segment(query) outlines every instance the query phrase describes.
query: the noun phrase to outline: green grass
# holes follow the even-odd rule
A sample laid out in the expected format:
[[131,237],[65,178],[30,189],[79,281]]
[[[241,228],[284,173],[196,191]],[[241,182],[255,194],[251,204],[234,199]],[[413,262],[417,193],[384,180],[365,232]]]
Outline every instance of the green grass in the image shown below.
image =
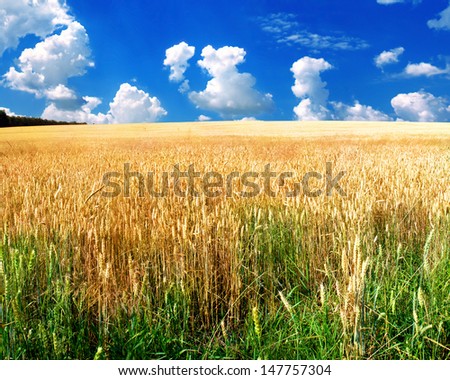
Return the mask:
[[[309,253],[302,237],[310,232],[300,216],[268,206],[258,214],[250,207],[243,208],[238,214],[247,227],[243,230],[237,255],[242,289],[231,310],[227,300],[212,302],[210,315],[204,315],[204,296],[193,291],[188,294],[182,283],[167,283],[162,297],[152,291],[151,276],[143,278],[135,295],[105,302],[87,297],[90,285],[87,274],[78,271],[74,248],[77,243],[72,236],[46,235],[8,236],[5,227],[0,253],[1,326],[0,359],[322,359],[360,358],[365,359],[450,359],[450,218],[448,214],[426,227],[420,236],[402,236],[400,228],[363,230],[359,250],[362,258],[369,258],[362,293],[357,295],[358,316],[354,323],[351,315],[343,315],[343,284],[345,271],[330,239],[330,251],[323,254],[323,262],[311,262]],[[217,278],[215,292],[220,295],[221,278]]]

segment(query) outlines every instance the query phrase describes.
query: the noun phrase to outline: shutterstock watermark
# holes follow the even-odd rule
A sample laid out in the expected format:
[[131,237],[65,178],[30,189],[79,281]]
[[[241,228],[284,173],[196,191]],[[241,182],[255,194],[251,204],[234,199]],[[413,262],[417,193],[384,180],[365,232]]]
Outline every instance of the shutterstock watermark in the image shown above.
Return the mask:
[[346,175],[346,171],[340,171],[333,175],[333,166],[331,162],[326,162],[324,172],[310,171],[301,176],[292,171],[278,173],[271,170],[271,164],[266,164],[263,171],[251,171],[241,172],[235,171],[225,174],[215,171],[200,172],[195,170],[195,165],[191,164],[182,169],[179,164],[175,164],[170,172],[166,171],[161,173],[149,172],[145,174],[136,171],[132,171],[130,163],[124,163],[123,172],[108,172],[104,174],[102,196],[111,198],[119,196],[129,197],[136,192],[139,197],[149,196],[159,198],[168,196],[172,193],[178,197],[199,197],[203,195],[210,198],[223,196],[230,197],[237,195],[244,198],[252,198],[264,194],[270,197],[275,197],[281,193],[288,197],[296,197],[302,195],[309,197],[332,196],[334,192],[341,196],[347,195],[338,182]]

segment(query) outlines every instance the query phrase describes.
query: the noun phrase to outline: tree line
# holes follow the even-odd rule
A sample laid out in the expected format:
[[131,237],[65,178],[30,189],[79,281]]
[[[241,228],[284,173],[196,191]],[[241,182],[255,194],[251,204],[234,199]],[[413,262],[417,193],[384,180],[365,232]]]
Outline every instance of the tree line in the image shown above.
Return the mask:
[[20,116],[11,116],[7,114],[4,110],[0,110],[0,127],[25,126],[29,126],[52,125],[58,125],[81,124],[85,124],[87,123],[68,122],[49,120],[40,118]]

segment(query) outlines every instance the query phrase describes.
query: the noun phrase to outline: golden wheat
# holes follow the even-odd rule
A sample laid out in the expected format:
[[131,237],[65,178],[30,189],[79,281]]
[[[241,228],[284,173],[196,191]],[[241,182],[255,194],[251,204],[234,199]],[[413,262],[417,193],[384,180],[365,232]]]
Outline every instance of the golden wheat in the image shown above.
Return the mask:
[[[425,137],[426,131],[421,127],[407,138],[388,133],[387,128],[375,138],[346,129],[343,138],[328,132],[321,136],[310,128],[308,136],[288,128],[290,137],[214,136],[213,132],[196,127],[194,135],[177,137],[176,132],[164,134],[162,127],[145,126],[142,133],[134,136],[126,130],[114,126],[112,131],[82,127],[71,128],[69,136],[61,134],[47,140],[38,134],[26,134],[20,129],[4,132],[1,143],[2,203],[2,230],[12,240],[26,237],[35,239],[36,249],[28,265],[30,269],[36,265],[54,271],[52,257],[68,262],[70,270],[63,278],[80,294],[86,309],[97,309],[98,316],[105,322],[124,309],[131,311],[143,302],[160,308],[176,288],[197,309],[191,323],[208,327],[221,325],[223,338],[227,340],[227,329],[250,313],[257,337],[261,337],[259,314],[276,311],[282,303],[290,314],[292,309],[284,294],[299,284],[282,282],[283,257],[274,244],[268,244],[273,226],[287,226],[277,233],[286,234],[298,249],[292,258],[298,271],[297,278],[309,289],[319,290],[318,305],[330,304],[341,317],[343,331],[350,337],[348,357],[361,355],[363,350],[361,334],[366,276],[371,266],[379,268],[380,273],[395,262],[395,251],[389,263],[378,263],[373,258],[382,247],[377,242],[380,236],[396,235],[403,241],[412,241],[433,226],[436,235],[449,212],[450,137]],[[140,196],[136,181],[131,185],[129,197],[102,197],[104,172],[123,172],[124,163],[129,163],[132,171],[143,173],[154,172],[154,183],[158,186],[164,182],[163,172],[171,171],[176,163],[185,171],[193,163],[197,172],[215,171],[224,175],[233,172],[262,171],[268,162],[274,172],[296,172],[281,188],[273,179],[274,197],[264,194],[248,199],[238,195],[247,189],[237,180],[232,193],[207,198],[202,192],[199,196],[178,197],[171,192],[165,197]],[[326,162],[332,162],[335,172],[346,170],[341,185],[348,195],[340,196],[334,191],[331,196],[307,197],[301,194],[288,199],[285,195],[304,174],[313,170],[324,173]],[[439,250],[431,249],[433,234],[429,233],[423,257],[423,268],[426,275],[439,260]],[[324,296],[333,286],[336,298],[333,302]],[[52,343],[56,351],[61,350],[59,338],[54,334]],[[426,302],[420,288],[417,298],[421,308]],[[260,297],[264,297],[265,311],[257,307]]]

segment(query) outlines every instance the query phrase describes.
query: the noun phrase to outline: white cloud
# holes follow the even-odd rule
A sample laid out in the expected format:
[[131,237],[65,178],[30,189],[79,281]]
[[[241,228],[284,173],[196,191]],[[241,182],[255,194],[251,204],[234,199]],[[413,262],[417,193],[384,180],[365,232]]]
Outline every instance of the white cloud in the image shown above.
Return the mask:
[[0,107],[0,110],[4,111],[8,116],[18,116],[8,108],[4,107]]
[[76,76],[84,75],[87,67],[93,66],[93,62],[89,60],[90,52],[89,43],[89,39],[85,29],[80,23],[73,21],[59,34],[55,34],[36,44],[34,48],[25,49],[20,56],[18,61],[19,71],[12,66],[4,76],[6,85],[13,89],[32,93],[39,97],[45,95],[46,90],[59,85],[65,85],[68,78]]
[[207,116],[202,114],[202,116],[201,114],[198,118],[199,121],[210,121],[211,119],[211,117]]
[[257,19],[260,24],[263,31],[273,34],[279,34],[288,33],[294,29],[299,27],[299,24],[296,20],[296,15],[289,13],[276,13],[264,17],[260,17]]
[[441,97],[437,97],[427,92],[420,91],[406,94],[405,93],[399,94],[391,100],[391,104],[400,119],[408,121],[431,122],[435,122],[450,121],[450,106],[447,100]]
[[244,62],[246,53],[244,49],[237,47],[225,46],[216,50],[210,44],[203,49],[201,54],[204,59],[198,61],[199,66],[207,70],[210,75],[214,77],[220,76],[225,73],[230,73],[236,71],[236,65]]
[[66,87],[65,85],[60,84],[56,86],[45,91],[45,95],[47,99],[52,100],[73,100],[77,98],[77,97],[74,91]]
[[90,97],[86,96],[82,98],[84,104],[79,109],[71,110],[73,109],[60,108],[57,103],[53,102],[48,105],[40,116],[45,119],[62,121],[73,122],[78,122],[92,124],[105,124],[110,122],[107,115],[101,113],[93,115],[92,110],[96,108],[101,102],[101,100],[95,97]]
[[332,35],[323,35],[306,30],[301,28],[300,24],[296,20],[296,15],[288,13],[277,13],[262,17],[257,18],[262,30],[272,35],[276,42],[284,45],[291,46],[305,47],[315,52],[323,49],[338,50],[358,50],[367,48],[370,45],[365,41],[361,39],[344,35],[341,33],[332,33]]
[[434,29],[450,30],[450,3],[449,6],[441,12],[439,13],[439,17],[436,19],[429,20],[427,24],[429,28]]
[[156,121],[167,114],[166,110],[162,107],[158,97],[152,97],[147,93],[127,83],[123,83],[120,87],[113,100],[110,104],[110,109],[108,116],[111,123],[127,123],[150,122]]
[[306,56],[298,60],[292,65],[291,70],[294,74],[295,82],[292,88],[293,93],[299,98],[308,96],[321,103],[323,103],[328,98],[328,90],[325,90],[326,82],[323,82],[320,76],[321,72],[331,69],[333,66],[322,58],[317,59]]
[[187,79],[183,81],[179,87],[178,91],[183,94],[189,91],[190,90],[189,79],[188,81]]
[[270,111],[273,106],[273,102],[271,94],[263,94],[257,91],[254,87],[256,80],[251,74],[238,72],[236,66],[244,61],[246,53],[244,49],[237,47],[225,46],[216,50],[210,45],[202,49],[202,54],[203,60],[198,61],[199,66],[205,69],[212,78],[208,82],[205,90],[198,92],[193,91],[189,93],[189,98],[198,108],[216,112],[224,118],[235,118],[241,116],[258,114]]
[[411,2],[414,4],[420,3],[423,0],[377,0],[377,4],[388,5],[400,3]]
[[[88,121],[84,115],[90,114],[91,101],[87,101],[88,97],[79,99],[74,90],[67,87],[68,78],[84,75],[88,67],[92,67],[94,63],[90,60],[89,38],[85,29],[81,24],[68,15],[68,9],[64,1],[54,0],[16,0],[13,5],[9,0],[5,0],[6,5],[0,12],[0,21],[3,17],[4,24],[0,28],[11,32],[7,37],[16,36],[9,42],[10,48],[12,43],[27,34],[34,34],[43,39],[33,47],[23,50],[18,59],[16,67],[10,67],[7,73],[3,75],[3,84],[9,88],[34,94],[38,98],[44,97],[50,102],[43,114],[47,115],[54,114],[58,119],[67,120],[70,115],[70,120]],[[10,23],[24,23],[12,31]],[[56,34],[48,35],[58,30]]]
[[380,4],[386,5],[398,3],[404,3],[404,0],[377,0],[377,3]]
[[445,69],[441,69],[428,63],[422,62],[418,64],[408,64],[404,72],[407,76],[411,76],[415,77],[420,76],[425,76],[429,77],[437,75],[446,74],[450,73],[450,65]]
[[0,57],[7,48],[16,48],[21,38],[32,33],[40,38],[44,38],[55,31],[60,26],[67,25],[72,21],[72,17],[68,13],[68,8],[64,1],[54,0],[2,0],[0,12]]
[[328,109],[324,105],[312,103],[311,99],[307,98],[300,101],[300,103],[293,109],[296,116],[298,120],[310,121],[319,120],[325,120],[330,118],[330,114]]
[[332,102],[333,107],[335,111],[335,118],[340,120],[359,121],[388,121],[392,119],[387,115],[382,112],[375,109],[371,106],[361,105],[357,100],[353,106],[349,105],[339,102]]
[[52,102],[43,112],[42,117],[48,119],[82,122],[99,124],[118,123],[126,123],[155,122],[167,114],[157,97],[152,97],[147,93],[127,83],[123,83],[120,87],[111,103],[109,104],[110,108],[106,115],[102,113],[95,114],[91,112],[101,103],[101,100],[95,97],[86,96],[82,98],[82,104],[80,108],[72,109],[65,104],[61,105],[61,99]]
[[317,59],[306,56],[296,61],[292,66],[290,70],[294,73],[295,82],[292,90],[295,96],[301,99],[300,103],[294,108],[294,112],[298,120],[326,120],[333,119],[337,120],[382,121],[391,120],[389,116],[377,110],[370,106],[362,105],[357,101],[352,105],[348,105],[341,102],[328,102],[329,92],[326,88],[326,84],[321,77],[322,72],[332,69],[332,65],[322,58]]
[[327,102],[329,93],[326,88],[326,82],[323,82],[320,76],[321,72],[331,69],[333,66],[322,58],[318,59],[305,56],[298,60],[292,65],[291,70],[294,74],[295,82],[292,90],[295,96],[302,99],[298,106],[294,107],[294,112],[299,120],[322,120],[329,117],[329,112],[327,108]]
[[397,63],[399,60],[399,56],[404,53],[405,49],[403,47],[399,47],[386,51],[384,51],[375,57],[374,61],[376,66],[380,68],[384,67],[385,65]]
[[277,42],[285,44],[289,46],[294,46],[296,45],[309,48],[314,51],[325,50],[323,49],[338,50],[362,50],[370,46],[363,40],[357,38],[342,36],[326,36],[315,33],[311,33],[306,31],[299,31],[299,32],[278,38]]
[[184,80],[184,74],[188,67],[189,66],[188,61],[194,56],[195,52],[195,46],[189,46],[186,42],[182,42],[178,44],[171,47],[166,50],[166,57],[163,63],[166,66],[170,67],[170,71],[169,80],[176,82],[180,82]]
[[64,85],[60,84],[56,86],[44,91],[43,94],[46,98],[48,100],[55,105],[58,109],[71,110],[75,110],[83,106],[84,102],[85,103],[83,99],[78,97],[74,90],[70,89]]
[[[45,97],[49,102],[41,116],[48,119],[94,123],[111,123],[146,122],[155,121],[168,113],[161,107],[160,100],[127,83],[121,85],[110,105],[109,111],[105,114],[92,112],[101,102],[100,98],[86,96],[79,98],[75,91],[66,86],[69,78],[84,75],[88,67],[95,66],[90,57],[89,37],[84,27],[69,15],[65,0],[1,0],[0,19],[0,56],[6,48],[15,48],[21,38],[31,33],[43,39],[32,48],[25,49],[18,59],[16,67],[11,67],[3,77],[3,84],[12,89],[31,93],[40,98]],[[180,62],[173,62],[175,79],[181,74],[182,78],[186,67]],[[188,87],[188,82],[184,81],[182,87]]]

